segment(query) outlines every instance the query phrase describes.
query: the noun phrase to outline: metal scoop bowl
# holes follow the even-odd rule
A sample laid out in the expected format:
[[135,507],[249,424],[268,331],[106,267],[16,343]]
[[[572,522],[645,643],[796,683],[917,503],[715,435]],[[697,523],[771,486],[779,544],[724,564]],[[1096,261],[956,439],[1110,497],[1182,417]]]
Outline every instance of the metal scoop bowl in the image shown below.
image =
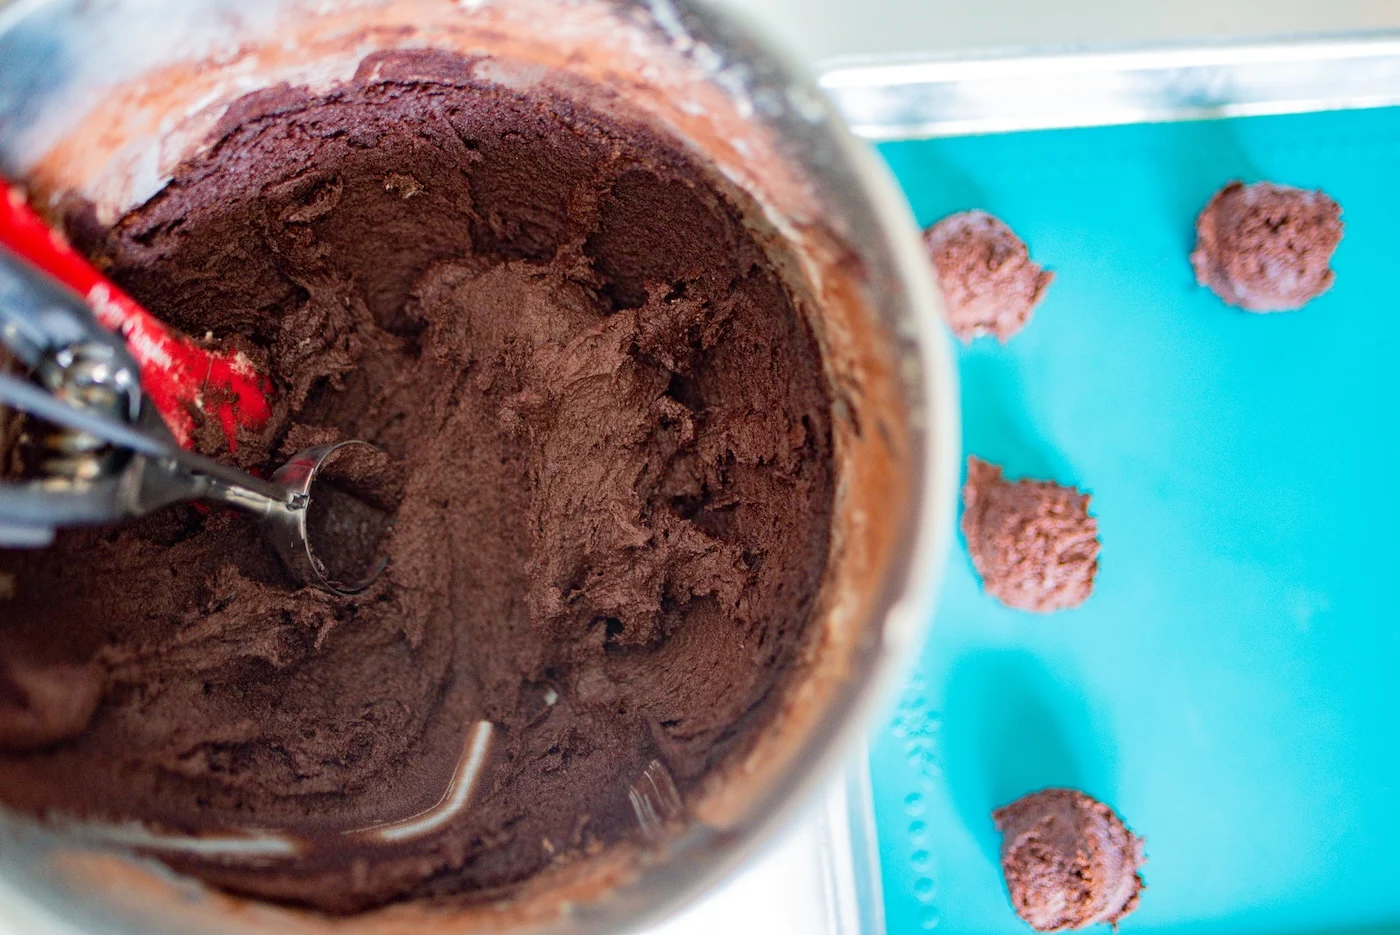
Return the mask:
[[[266,536],[291,574],[302,581],[344,596],[357,594],[369,587],[384,570],[388,559],[382,552],[382,526],[371,558],[347,563],[337,546],[314,533],[328,531],[311,522],[319,505],[318,494],[325,499],[330,489],[326,484],[317,485],[318,474],[336,454],[352,446],[361,446],[372,451],[380,450],[366,441],[350,440],[311,447],[299,452],[273,474],[271,482],[289,493],[289,500],[271,502],[263,520]],[[345,522],[323,524],[332,529]],[[339,555],[336,560],[328,559],[334,550]],[[363,543],[356,543],[359,552],[364,552]],[[341,501],[342,513],[346,502]]]

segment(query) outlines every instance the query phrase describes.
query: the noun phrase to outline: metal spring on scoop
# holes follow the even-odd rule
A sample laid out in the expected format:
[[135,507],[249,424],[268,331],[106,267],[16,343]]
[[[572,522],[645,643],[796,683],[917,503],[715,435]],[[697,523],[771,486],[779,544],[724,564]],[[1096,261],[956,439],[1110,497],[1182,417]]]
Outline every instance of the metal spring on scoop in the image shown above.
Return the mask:
[[[116,419],[122,419],[128,403],[126,391],[114,385],[113,368],[105,349],[76,345],[66,349],[40,366],[37,374],[41,382],[56,396],[79,408],[88,409]],[[46,427],[45,433],[36,439],[40,452],[40,468],[47,477],[72,481],[93,480],[115,471],[120,465],[122,453],[114,450],[103,440],[88,433],[57,427]]]

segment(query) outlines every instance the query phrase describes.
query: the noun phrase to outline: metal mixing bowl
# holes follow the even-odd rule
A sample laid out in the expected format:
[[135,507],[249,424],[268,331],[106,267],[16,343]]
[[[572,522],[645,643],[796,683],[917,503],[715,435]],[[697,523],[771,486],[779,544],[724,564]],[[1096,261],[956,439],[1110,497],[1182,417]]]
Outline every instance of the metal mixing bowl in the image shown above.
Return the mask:
[[340,920],[217,893],[123,849],[92,828],[59,819],[43,823],[0,810],[0,881],[93,931],[138,933],[329,932],[351,933],[505,931],[616,932],[655,918],[732,869],[860,739],[928,619],[953,517],[958,445],[955,386],[931,272],[906,203],[876,159],[849,135],[810,81],[737,24],[700,2],[667,0],[19,0],[0,4],[0,171],[31,186],[41,209],[72,192],[87,198],[107,222],[158,192],[175,164],[198,147],[230,99],[279,81],[322,87],[349,77],[364,54],[383,48],[432,47],[491,56],[492,81],[525,82],[542,67],[621,89],[627,106],[698,151],[746,214],[816,334],[831,395],[838,478],[832,546],[810,655],[763,737],[722,767],[689,805],[689,830],[653,848],[620,846],[566,868],[548,870],[509,899],[465,908],[403,904]]

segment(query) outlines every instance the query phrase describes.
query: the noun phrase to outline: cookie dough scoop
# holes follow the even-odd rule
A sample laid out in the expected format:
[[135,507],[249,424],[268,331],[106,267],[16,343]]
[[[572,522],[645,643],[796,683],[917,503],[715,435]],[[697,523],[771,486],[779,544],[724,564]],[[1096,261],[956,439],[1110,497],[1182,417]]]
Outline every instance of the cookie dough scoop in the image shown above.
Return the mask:
[[258,517],[266,537],[293,578],[336,594],[352,595],[367,589],[387,565],[382,549],[390,514],[341,486],[321,481],[323,469],[345,453],[378,448],[356,439],[311,447],[297,454],[266,480],[180,447],[173,432],[141,392],[147,375],[129,351],[126,341],[101,326],[81,297],[5,247],[0,245],[0,342],[29,374],[0,373],[0,404],[27,413],[56,427],[42,435],[43,460],[38,478],[0,482],[0,546],[47,546],[58,528],[109,523],[142,516],[174,503],[199,500],[231,507]]
[[231,507],[258,517],[266,537],[293,578],[333,593],[349,597],[368,588],[387,565],[380,546],[389,526],[387,513],[336,486],[317,482],[323,468],[338,453],[355,445],[377,451],[369,442],[350,440],[303,449],[266,480],[176,446],[166,439],[69,404],[22,378],[0,373],[0,403],[97,440],[126,455],[121,471],[104,477],[78,479],[56,478],[0,483],[0,545],[43,545],[52,540],[55,528],[97,524],[138,517],[178,502],[201,501]]

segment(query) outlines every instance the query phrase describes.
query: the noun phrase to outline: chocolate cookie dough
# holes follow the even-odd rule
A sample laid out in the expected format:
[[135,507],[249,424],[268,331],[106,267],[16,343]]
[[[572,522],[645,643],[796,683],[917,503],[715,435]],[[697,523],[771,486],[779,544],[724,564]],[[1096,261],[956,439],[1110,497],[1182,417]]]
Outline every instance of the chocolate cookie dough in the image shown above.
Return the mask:
[[962,528],[972,560],[986,591],[1010,607],[1043,613],[1080,606],[1090,595],[1097,571],[1100,546],[1096,519],[1088,513],[1090,497],[1072,488],[1045,481],[1020,480],[1013,483],[1004,480],[1002,468],[970,456],[963,493]]
[[1335,278],[1329,264],[1343,234],[1339,205],[1324,193],[1264,182],[1247,185],[1233,180],[1213,196],[1197,219],[1197,245],[1190,258],[1198,283],[1211,289],[1227,303],[1256,313],[1297,309],[1330,288]]
[[1130,831],[1110,807],[1080,792],[1068,789],[1047,789],[1024,797],[992,813],[995,824],[1003,836],[1001,864],[1013,906],[1022,919],[1039,931],[1051,932],[1103,923],[1115,925],[1137,908],[1144,885],[1138,872],[1144,862],[1143,841]]
[[[215,454],[263,471],[296,449],[337,438],[365,438],[388,452],[389,568],[369,592],[349,601],[293,585],[244,516],[179,506],[123,528],[68,533],[49,551],[0,554],[16,590],[0,612],[0,659],[25,660],[19,674],[0,672],[0,797],[9,807],[105,822],[138,822],[166,836],[266,829],[298,843],[301,856],[245,862],[154,851],[173,865],[229,890],[344,913],[408,898],[457,899],[503,894],[553,862],[572,861],[643,834],[628,788],[640,779],[686,798],[767,726],[808,643],[827,555],[834,489],[830,409],[816,345],[775,267],[734,203],[681,143],[547,76],[525,91],[475,79],[472,62],[436,52],[376,53],[352,81],[320,94],[283,86],[248,95],[227,112],[212,144],[182,166],[159,194],[105,229],[80,205],[71,206],[69,234],[154,313],[183,330],[243,348],[275,381],[275,414],[267,430]],[[353,831],[434,811],[484,721],[492,727],[468,805],[428,832],[380,843]],[[51,687],[78,680],[83,694],[56,704]]]
[[1025,325],[1054,277],[1029,259],[1027,246],[1005,223],[984,211],[976,210],[949,215],[928,229],[923,236],[936,270],[948,323],[959,339],[966,343],[981,335],[994,335],[1004,343]]

